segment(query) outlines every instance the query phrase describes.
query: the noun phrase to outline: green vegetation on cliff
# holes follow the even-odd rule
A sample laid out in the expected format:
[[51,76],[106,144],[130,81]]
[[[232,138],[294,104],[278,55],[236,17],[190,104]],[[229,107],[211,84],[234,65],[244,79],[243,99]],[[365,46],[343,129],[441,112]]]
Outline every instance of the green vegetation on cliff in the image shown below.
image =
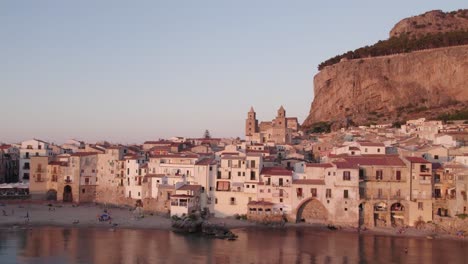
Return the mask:
[[325,67],[338,63],[343,59],[349,59],[347,60],[372,57],[389,55],[401,53],[406,53],[419,50],[445,47],[461,45],[465,45],[468,44],[468,31],[452,31],[443,33],[429,34],[416,38],[417,37],[412,37],[406,34],[396,37],[392,37],[387,40],[380,41],[371,46],[366,46],[353,51],[349,51],[341,55],[338,55],[319,64],[318,69],[321,70]]

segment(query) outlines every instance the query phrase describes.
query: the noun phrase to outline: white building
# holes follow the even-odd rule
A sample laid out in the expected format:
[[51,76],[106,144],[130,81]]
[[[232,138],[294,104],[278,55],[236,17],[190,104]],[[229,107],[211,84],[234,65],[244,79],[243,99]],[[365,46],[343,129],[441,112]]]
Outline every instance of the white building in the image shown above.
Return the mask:
[[30,175],[30,157],[35,156],[48,156],[48,157],[52,156],[52,151],[50,147],[49,148],[50,144],[44,141],[36,139],[33,139],[21,142],[20,153],[20,159],[19,176],[20,180],[24,180],[29,181]]

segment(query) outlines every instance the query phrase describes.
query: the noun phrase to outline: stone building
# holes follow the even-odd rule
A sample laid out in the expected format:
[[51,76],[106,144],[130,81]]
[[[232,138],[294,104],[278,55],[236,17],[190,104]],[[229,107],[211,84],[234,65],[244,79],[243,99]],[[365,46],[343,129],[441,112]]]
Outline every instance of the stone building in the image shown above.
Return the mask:
[[19,181],[19,149],[11,145],[0,145],[0,183],[14,183]]
[[271,121],[266,121],[259,123],[256,117],[256,113],[252,107],[248,113],[246,121],[245,130],[245,134],[247,142],[248,141],[260,143],[271,142],[278,144],[287,144],[291,143],[293,133],[298,132],[299,128],[299,124],[296,117],[286,117],[286,112],[282,105],[278,110],[276,118]]

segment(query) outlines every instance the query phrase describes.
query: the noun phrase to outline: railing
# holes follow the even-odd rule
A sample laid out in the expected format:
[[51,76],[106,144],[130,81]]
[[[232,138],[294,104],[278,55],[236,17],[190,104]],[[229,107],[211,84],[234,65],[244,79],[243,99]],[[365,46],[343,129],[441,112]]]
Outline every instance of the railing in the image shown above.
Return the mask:
[[430,169],[428,168],[422,168],[421,167],[420,172],[424,172],[425,173],[430,172]]
[[273,197],[275,197],[288,198],[288,194],[286,193],[273,193]]
[[72,180],[70,179],[65,179],[65,183],[72,183]]
[[282,184],[272,184],[273,187],[290,187],[290,183],[284,183]]
[[431,180],[430,179],[428,180],[420,180],[419,183],[422,184],[431,184]]
[[34,171],[37,173],[45,173],[46,171],[46,169],[38,168]]

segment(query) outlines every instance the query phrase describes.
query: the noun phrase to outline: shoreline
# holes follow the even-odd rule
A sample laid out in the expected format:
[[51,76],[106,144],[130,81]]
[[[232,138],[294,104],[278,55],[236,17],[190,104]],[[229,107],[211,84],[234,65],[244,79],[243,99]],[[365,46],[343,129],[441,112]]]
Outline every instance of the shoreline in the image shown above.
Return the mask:
[[[46,202],[41,202],[29,203],[24,201],[19,203],[0,203],[0,229],[22,229],[40,227],[90,228],[115,229],[132,229],[141,230],[152,229],[169,231],[173,230],[171,226],[171,220],[169,217],[156,214],[144,213],[142,218],[130,209],[124,207],[116,208],[111,207],[106,210],[112,217],[112,222],[98,222],[98,216],[104,212],[104,205],[86,204],[77,206],[70,204],[51,203],[52,207]],[[441,239],[453,240],[467,242],[468,237],[457,237],[456,235],[444,233],[436,233],[429,230],[421,230],[414,228],[405,228],[403,233],[399,233],[397,228],[374,228],[363,231],[358,231],[357,228],[339,228],[336,230],[329,230],[326,225],[301,223],[288,223],[283,227],[273,227],[244,220],[238,220],[231,218],[211,218],[207,220],[211,223],[223,225],[230,229],[261,229],[281,229],[306,228],[318,231],[356,233],[360,235],[379,235],[406,238]]]

